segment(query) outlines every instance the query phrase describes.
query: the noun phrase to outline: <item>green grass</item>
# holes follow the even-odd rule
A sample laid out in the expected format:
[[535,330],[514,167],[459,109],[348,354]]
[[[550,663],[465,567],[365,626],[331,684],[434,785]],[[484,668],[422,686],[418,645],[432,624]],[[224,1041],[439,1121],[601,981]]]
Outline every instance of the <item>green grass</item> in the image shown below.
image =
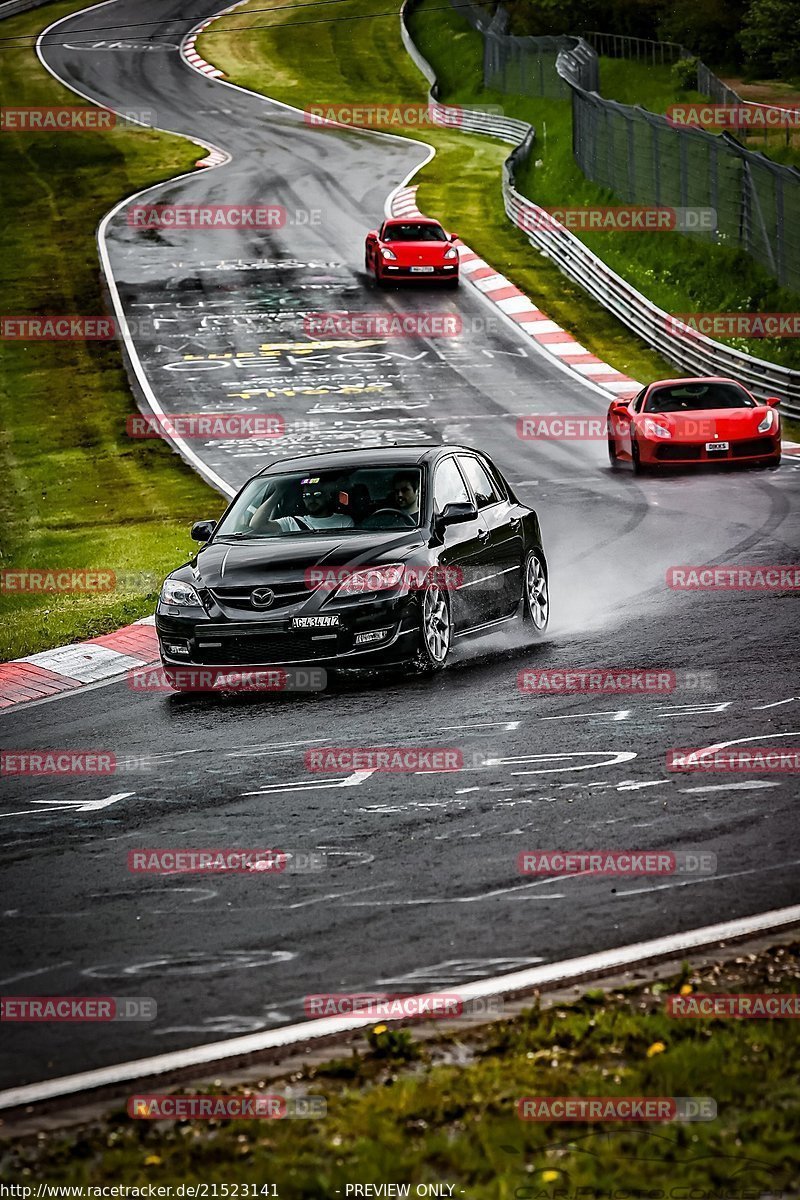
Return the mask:
[[[57,594],[23,596],[1,593],[2,657],[13,657],[106,632],[152,611],[159,580],[191,550],[187,526],[193,518],[218,513],[222,501],[161,441],[131,442],[125,435],[125,417],[135,409],[116,342],[18,342],[1,342],[0,415],[3,430],[0,451],[4,480],[0,502],[0,564],[4,569],[51,568],[97,568],[144,577],[120,589],[99,595]],[[3,178],[2,279],[4,313],[18,315],[105,315],[95,237],[96,224],[115,202],[136,190],[191,168],[199,151],[182,139],[144,130],[114,129],[102,132],[28,133],[4,131],[0,137],[0,174]],[[13,106],[74,105],[83,103],[44,71],[30,46],[3,50],[0,103]],[[53,20],[86,5],[70,2],[50,5],[2,22],[3,36],[34,35]]]
[[[279,1070],[250,1086],[250,1091],[322,1095],[328,1115],[318,1120],[135,1122],[121,1110],[76,1131],[41,1133],[38,1140],[8,1148],[0,1171],[0,1179],[21,1183],[158,1185],[179,1182],[274,1184],[282,1200],[344,1199],[347,1183],[446,1183],[471,1200],[546,1200],[590,1194],[742,1197],[795,1194],[800,1160],[798,1138],[798,1022],[790,1020],[677,1020],[664,1015],[665,997],[690,980],[694,990],[728,992],[797,991],[799,965],[797,946],[697,972],[688,968],[671,980],[608,995],[593,987],[576,1003],[530,1009],[514,1020],[412,1042],[408,1034],[376,1029],[348,1055],[280,1078]],[[710,1096],[717,1102],[717,1119],[691,1124],[539,1124],[518,1120],[515,1102],[524,1096]],[[243,1086],[197,1087],[197,1092],[241,1093]]]

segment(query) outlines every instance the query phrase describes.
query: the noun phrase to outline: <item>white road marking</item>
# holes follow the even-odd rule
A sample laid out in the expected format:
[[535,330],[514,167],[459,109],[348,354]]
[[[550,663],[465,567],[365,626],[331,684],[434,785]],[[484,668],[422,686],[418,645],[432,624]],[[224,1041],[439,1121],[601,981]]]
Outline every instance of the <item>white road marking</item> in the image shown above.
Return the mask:
[[252,796],[284,793],[327,788],[337,788],[357,786],[365,782],[377,769],[371,769],[354,771],[350,775],[340,778],[323,782],[319,781],[298,781],[259,790],[242,793],[241,796]]
[[676,888],[720,881],[739,877],[748,876],[795,866],[800,864],[800,860],[794,860],[787,863],[774,864],[762,867],[752,868],[725,874],[718,874],[700,878],[676,880],[668,883],[655,885],[622,891],[618,889],[616,895],[621,896],[630,896],[662,891]]
[[487,765],[514,765],[535,762],[553,762],[563,759],[591,757],[596,758],[600,753],[610,756],[608,762],[593,762],[581,765],[564,765],[545,767],[524,771],[511,771],[512,776],[551,773],[562,771],[582,771],[615,766],[632,760],[638,756],[634,751],[586,751],[584,752],[569,752],[562,754],[541,754],[494,760],[487,760]]
[[[453,990],[464,1000],[516,994],[546,987],[561,986],[572,980],[607,974],[645,962],[686,955],[687,951],[716,946],[721,942],[785,928],[800,923],[800,905],[784,908],[648,940],[575,958],[528,968],[464,984]],[[372,1017],[343,1016],[338,1018],[325,1018],[175,1051],[0,1091],[0,1110],[12,1108],[180,1070],[223,1064],[228,1060],[337,1034],[356,1031],[375,1024]]]
[[0,986],[5,986],[16,982],[20,980],[42,975],[59,969],[73,965],[73,960],[66,960],[66,961],[34,970],[22,972],[0,980]]
[[760,711],[780,706],[794,701],[799,698],[792,697],[787,699],[764,705],[754,706],[753,711]]
[[667,784],[671,784],[675,781],[668,779],[654,780],[638,782],[632,781],[625,781],[615,786],[617,791],[633,791],[649,787],[658,786],[662,786]]
[[577,719],[582,718],[586,719],[606,715],[611,716],[613,720],[619,721],[627,719],[631,714],[633,710],[627,709],[621,710],[606,710],[574,713],[543,717],[539,720],[548,720]]
[[0,819],[18,816],[27,816],[44,815],[54,812],[63,811],[82,812],[99,811],[125,798],[135,795],[135,792],[121,792],[106,798],[92,801],[78,800],[33,800],[34,804],[50,806],[38,810],[34,809],[22,810],[17,812],[0,814]]
[[685,788],[679,789],[682,794],[694,794],[719,792],[733,790],[744,790],[761,789],[781,786],[781,781],[766,781],[752,780],[731,783],[708,785],[691,788]]

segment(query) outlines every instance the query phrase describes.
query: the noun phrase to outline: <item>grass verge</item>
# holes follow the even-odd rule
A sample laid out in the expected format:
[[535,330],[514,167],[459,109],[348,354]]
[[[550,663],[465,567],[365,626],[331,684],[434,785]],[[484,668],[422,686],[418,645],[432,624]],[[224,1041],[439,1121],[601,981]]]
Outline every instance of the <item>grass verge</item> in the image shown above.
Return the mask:
[[[125,435],[125,419],[134,407],[117,342],[3,342],[0,376],[0,456],[6,481],[0,499],[0,564],[5,569],[102,569],[126,576],[124,585],[99,594],[22,594],[0,590],[1,656],[11,658],[108,631],[151,612],[160,579],[190,552],[189,521],[221,511],[222,501],[161,441],[132,442]],[[2,280],[4,313],[16,315],[105,315],[94,232],[102,216],[124,195],[191,168],[199,151],[185,140],[143,129],[121,128],[93,132],[4,132],[0,136],[0,172],[3,178]],[[82,105],[82,100],[56,82],[42,67],[32,49],[32,38],[52,21],[86,5],[71,2],[53,4],[2,22],[2,35],[31,37],[26,48],[3,49],[0,101],[4,106]]]
[[[453,1196],[481,1200],[573,1200],[577,1196],[689,1196],[702,1200],[796,1194],[800,1149],[796,1136],[798,1023],[791,1020],[677,1019],[666,1016],[666,997],[680,990],[727,993],[798,992],[800,946],[796,944],[692,971],[688,966],[672,979],[611,993],[591,989],[575,1002],[533,1007],[515,1019],[418,1040],[405,1031],[375,1026],[349,1055],[281,1078],[278,1067],[252,1087],[198,1087],[200,1094],[258,1092],[324,1096],[327,1117],[311,1120],[132,1121],[122,1109],[77,1131],[40,1133],[38,1139],[6,1149],[0,1179],[22,1183],[119,1184],[156,1187],[168,1183],[270,1186],[271,1191],[238,1191],[239,1195],[276,1195],[286,1200],[346,1197],[348,1184],[405,1183],[451,1185]],[[537,1096],[710,1096],[717,1104],[717,1119],[689,1124],[529,1122],[517,1118],[517,1100]],[[236,1191],[204,1193],[235,1196]]]

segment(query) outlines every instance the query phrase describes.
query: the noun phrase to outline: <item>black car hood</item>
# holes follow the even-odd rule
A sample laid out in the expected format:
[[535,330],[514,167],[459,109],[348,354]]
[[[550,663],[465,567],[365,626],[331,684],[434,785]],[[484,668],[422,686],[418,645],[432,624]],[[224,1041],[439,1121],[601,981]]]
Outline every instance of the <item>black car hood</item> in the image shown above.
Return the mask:
[[298,579],[310,568],[365,567],[405,559],[411,551],[424,544],[421,530],[371,531],[351,532],[338,537],[332,534],[318,535],[311,533],[265,539],[218,540],[202,548],[189,565],[195,582],[212,589],[218,587],[255,586],[267,579]]

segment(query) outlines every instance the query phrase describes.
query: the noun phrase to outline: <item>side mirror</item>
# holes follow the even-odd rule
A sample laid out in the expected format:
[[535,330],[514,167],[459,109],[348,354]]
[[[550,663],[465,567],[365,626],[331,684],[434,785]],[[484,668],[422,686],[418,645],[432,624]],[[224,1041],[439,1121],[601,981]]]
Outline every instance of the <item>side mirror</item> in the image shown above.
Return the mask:
[[458,235],[454,233],[453,233],[449,235],[448,239],[451,243],[455,243],[458,239]]
[[629,400],[624,400],[620,399],[613,402],[611,410],[616,416],[630,415]]
[[478,518],[478,511],[472,503],[447,503],[437,519],[437,527],[444,528],[449,525],[464,523]]
[[190,535],[192,539],[198,542],[204,543],[208,541],[212,535],[217,524],[216,520],[201,520],[195,522],[191,528]]
[[780,398],[772,396],[765,399],[765,404],[772,408],[777,407],[781,402]]
[[373,239],[378,240],[378,230],[370,230],[367,235],[367,239]]

